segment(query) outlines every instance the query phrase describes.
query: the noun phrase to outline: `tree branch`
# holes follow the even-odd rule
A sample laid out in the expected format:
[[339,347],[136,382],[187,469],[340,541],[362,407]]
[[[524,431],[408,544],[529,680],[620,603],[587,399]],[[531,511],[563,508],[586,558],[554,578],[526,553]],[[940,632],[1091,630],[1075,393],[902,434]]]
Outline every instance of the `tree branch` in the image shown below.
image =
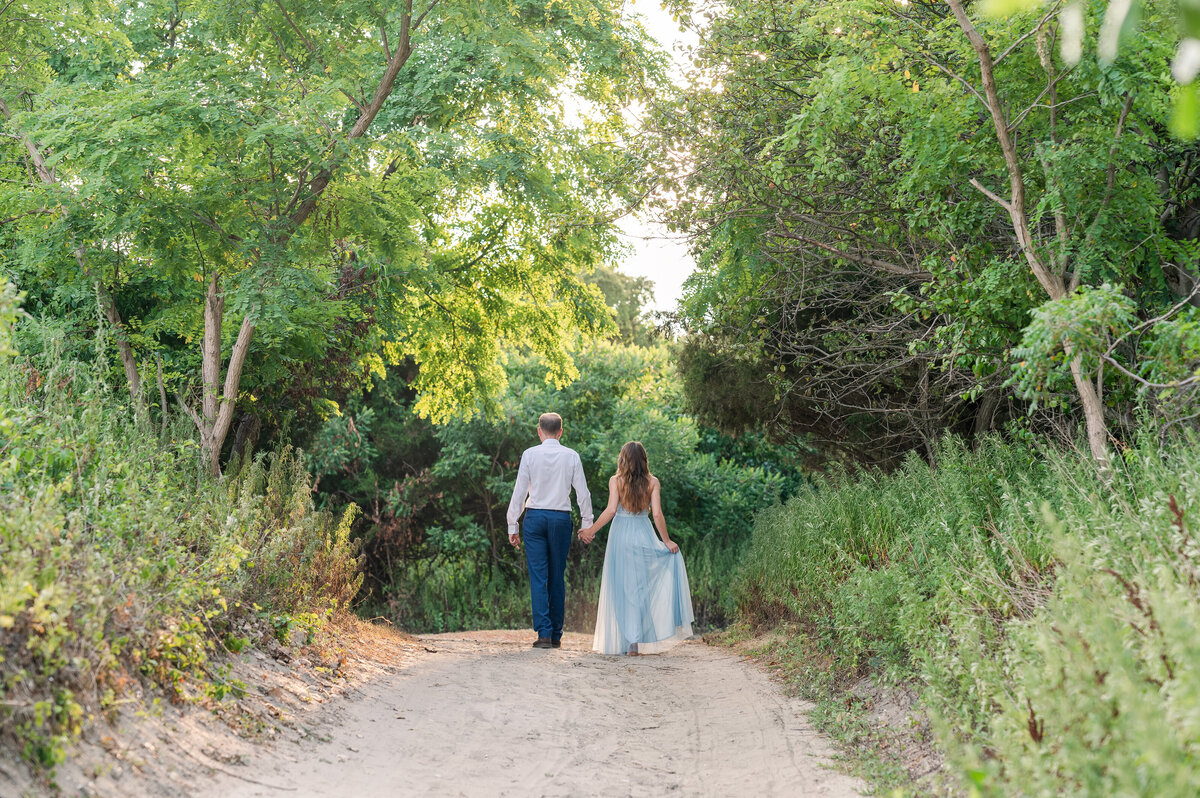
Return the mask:
[[[391,93],[396,77],[412,53],[411,31],[415,28],[412,23],[412,0],[406,0],[404,13],[401,20],[400,38],[370,102],[360,115],[347,135],[348,141],[362,137],[367,131]],[[332,179],[334,171],[345,157],[335,155],[328,164],[319,171],[308,185],[308,195],[289,216],[290,229],[283,234],[284,240],[297,230],[315,209],[319,197]],[[437,4],[435,0],[418,20],[418,24]],[[335,142],[330,142],[331,149]]]
[[53,215],[54,211],[46,208],[41,208],[17,214],[0,220],[0,225],[12,223],[27,216],[36,215]]
[[193,421],[198,431],[203,434],[204,427],[203,422],[199,415],[185,400],[182,394],[177,393],[176,398],[179,405]]
[[924,281],[931,280],[932,276],[929,272],[888,262],[856,251],[842,250],[816,239],[783,230],[774,230],[772,235],[791,240],[795,240],[818,248],[843,259],[860,264],[869,266],[894,275],[907,277]]
[[241,376],[255,327],[249,313],[243,319],[231,353],[230,361],[226,368],[219,410],[216,416],[213,433],[214,440],[223,442],[231,424]]
[[[1084,238],[1084,247],[1088,245],[1098,231],[1101,218],[1111,203],[1115,187],[1116,171],[1117,167],[1116,156],[1117,148],[1133,103],[1133,93],[1126,93],[1126,99],[1120,114],[1108,156],[1109,163],[1107,169],[1105,192],[1100,204]],[[1080,278],[1078,271],[1071,279],[1071,289],[1077,286]]]
[[1017,39],[996,58],[993,65],[997,66],[1019,45],[1042,29],[1046,22],[1050,20],[1058,11],[1062,4],[1062,0],[1057,0],[1051,6],[1047,12],[1032,29]]
[[[419,28],[429,13],[433,11],[441,1],[439,0],[431,0],[430,4],[425,11],[421,13],[412,25],[412,30],[414,31]],[[411,0],[407,3],[408,13],[411,14]]]
[[975,178],[971,178],[969,183],[987,197],[1002,207],[1011,214],[1012,212],[1012,207],[1011,203],[1004,199],[982,185],[979,180]]
[[940,63],[930,58],[923,53],[917,53],[918,56],[927,63],[935,67],[951,78],[957,81],[973,94],[982,104],[986,108],[988,104],[986,100],[974,86],[967,80],[963,77],[952,71]]
[[[1065,288],[1060,277],[1049,271],[1036,255],[1025,208],[1025,186],[1019,158],[1005,117],[1003,104],[999,98],[995,80],[994,67],[988,45],[965,13],[961,0],[946,0],[949,6],[976,53],[980,66],[984,91],[998,141],[1001,147],[1010,180],[1010,199],[1006,207],[1011,219],[1018,244],[1035,276],[1051,298],[1057,299],[1064,295]],[[981,191],[983,186],[976,185]]]

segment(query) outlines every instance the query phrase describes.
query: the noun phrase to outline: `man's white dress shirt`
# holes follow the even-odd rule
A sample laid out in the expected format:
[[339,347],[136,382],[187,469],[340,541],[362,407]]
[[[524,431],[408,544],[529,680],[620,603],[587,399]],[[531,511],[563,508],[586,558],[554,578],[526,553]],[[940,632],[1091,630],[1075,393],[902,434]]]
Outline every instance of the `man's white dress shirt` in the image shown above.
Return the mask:
[[538,446],[529,448],[522,454],[515,486],[507,513],[509,535],[517,534],[519,520],[524,509],[570,511],[570,490],[574,488],[584,527],[590,526],[594,519],[591,502],[580,457],[574,450],[564,446],[556,438],[547,438]]

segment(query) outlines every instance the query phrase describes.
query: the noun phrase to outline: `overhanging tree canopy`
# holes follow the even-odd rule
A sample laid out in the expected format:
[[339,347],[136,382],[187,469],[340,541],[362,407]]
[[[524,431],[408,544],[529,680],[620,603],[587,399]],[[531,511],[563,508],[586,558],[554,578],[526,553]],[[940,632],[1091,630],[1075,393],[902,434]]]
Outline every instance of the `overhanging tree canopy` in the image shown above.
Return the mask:
[[356,318],[360,348],[349,372],[362,373],[408,354],[418,362],[423,411],[440,419],[503,388],[502,347],[509,342],[539,351],[559,380],[571,375],[570,342],[609,330],[609,315],[598,292],[577,278],[613,251],[607,219],[636,188],[639,162],[619,146],[626,134],[621,108],[652,89],[662,68],[643,31],[612,0],[570,0],[564,3],[450,1],[392,7],[368,3],[272,2],[100,3],[81,15],[46,6],[4,10],[3,24],[37,33],[0,83],[9,110],[5,122],[3,196],[7,269],[37,302],[81,306],[81,284],[94,290],[112,328],[135,400],[149,353],[167,360],[167,382],[191,412],[214,469],[243,391],[268,388],[257,376],[288,379],[277,367],[306,339],[308,359],[350,344],[340,319]]

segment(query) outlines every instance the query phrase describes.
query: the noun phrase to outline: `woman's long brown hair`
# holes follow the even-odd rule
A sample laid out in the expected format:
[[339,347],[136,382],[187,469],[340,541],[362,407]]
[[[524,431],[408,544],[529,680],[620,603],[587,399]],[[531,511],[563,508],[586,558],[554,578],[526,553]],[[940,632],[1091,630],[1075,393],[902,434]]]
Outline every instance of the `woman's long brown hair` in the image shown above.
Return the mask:
[[617,488],[620,504],[626,510],[633,513],[639,513],[649,508],[651,495],[651,486],[647,455],[642,443],[632,440],[623,446],[619,454],[617,473]]

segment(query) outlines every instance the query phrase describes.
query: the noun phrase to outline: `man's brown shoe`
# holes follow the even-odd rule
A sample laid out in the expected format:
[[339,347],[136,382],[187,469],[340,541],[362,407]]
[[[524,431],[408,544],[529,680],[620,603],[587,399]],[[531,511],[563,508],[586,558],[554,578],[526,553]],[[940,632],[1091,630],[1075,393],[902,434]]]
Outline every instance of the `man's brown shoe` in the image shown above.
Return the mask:
[[553,647],[553,643],[550,638],[540,637],[532,644],[532,648],[548,649]]
[[551,643],[553,648],[561,648],[562,644],[561,638],[557,639],[552,638]]

